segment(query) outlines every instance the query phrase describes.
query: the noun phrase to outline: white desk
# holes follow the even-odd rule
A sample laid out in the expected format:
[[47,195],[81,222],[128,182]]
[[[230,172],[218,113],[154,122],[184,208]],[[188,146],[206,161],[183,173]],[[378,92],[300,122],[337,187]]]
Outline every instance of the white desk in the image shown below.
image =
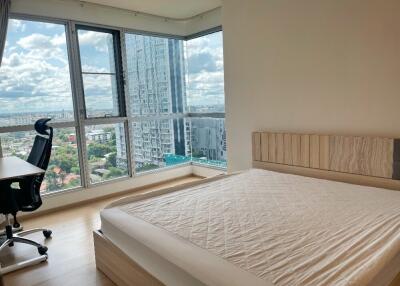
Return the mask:
[[6,157],[0,158],[0,181],[3,180],[26,176],[42,174],[46,171],[37,167],[15,156],[10,157]]

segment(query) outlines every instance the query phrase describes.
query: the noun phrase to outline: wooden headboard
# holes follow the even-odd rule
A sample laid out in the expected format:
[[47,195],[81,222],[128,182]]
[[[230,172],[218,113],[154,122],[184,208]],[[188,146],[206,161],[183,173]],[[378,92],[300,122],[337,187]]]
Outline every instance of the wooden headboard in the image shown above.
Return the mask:
[[357,184],[400,190],[400,139],[390,138],[359,136],[347,136],[307,134],[261,132],[254,132],[252,136],[253,144],[253,167],[320,178],[340,181]]

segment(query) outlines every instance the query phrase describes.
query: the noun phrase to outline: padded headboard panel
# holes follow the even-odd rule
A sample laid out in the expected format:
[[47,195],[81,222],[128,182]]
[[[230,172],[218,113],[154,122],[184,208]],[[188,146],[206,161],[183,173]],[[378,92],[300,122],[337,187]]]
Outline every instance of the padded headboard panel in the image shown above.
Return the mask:
[[[353,136],[284,133],[264,132],[253,132],[253,166],[262,168],[336,180],[382,187],[400,189],[400,153],[400,140],[393,138]],[[379,184],[371,184],[370,180]]]

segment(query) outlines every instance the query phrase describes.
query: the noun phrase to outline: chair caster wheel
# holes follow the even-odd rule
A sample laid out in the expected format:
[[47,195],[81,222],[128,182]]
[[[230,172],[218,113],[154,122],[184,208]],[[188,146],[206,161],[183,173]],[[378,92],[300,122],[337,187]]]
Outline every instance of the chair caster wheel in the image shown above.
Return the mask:
[[13,228],[17,228],[16,229],[20,228],[20,224],[18,223],[14,223],[13,226]]
[[38,251],[40,255],[45,255],[47,253],[48,249],[46,246],[40,246],[39,248],[38,246]]
[[50,238],[52,234],[52,231],[50,230],[43,230],[43,234],[45,237],[46,238]]

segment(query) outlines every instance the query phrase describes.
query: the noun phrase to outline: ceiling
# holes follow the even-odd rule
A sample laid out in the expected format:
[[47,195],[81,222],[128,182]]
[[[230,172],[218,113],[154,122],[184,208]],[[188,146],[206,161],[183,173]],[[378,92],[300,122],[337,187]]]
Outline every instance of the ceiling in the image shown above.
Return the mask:
[[221,6],[221,0],[85,0],[82,2],[89,2],[108,6],[130,10],[140,12],[151,14],[174,19],[184,19],[192,17],[213,9]]

